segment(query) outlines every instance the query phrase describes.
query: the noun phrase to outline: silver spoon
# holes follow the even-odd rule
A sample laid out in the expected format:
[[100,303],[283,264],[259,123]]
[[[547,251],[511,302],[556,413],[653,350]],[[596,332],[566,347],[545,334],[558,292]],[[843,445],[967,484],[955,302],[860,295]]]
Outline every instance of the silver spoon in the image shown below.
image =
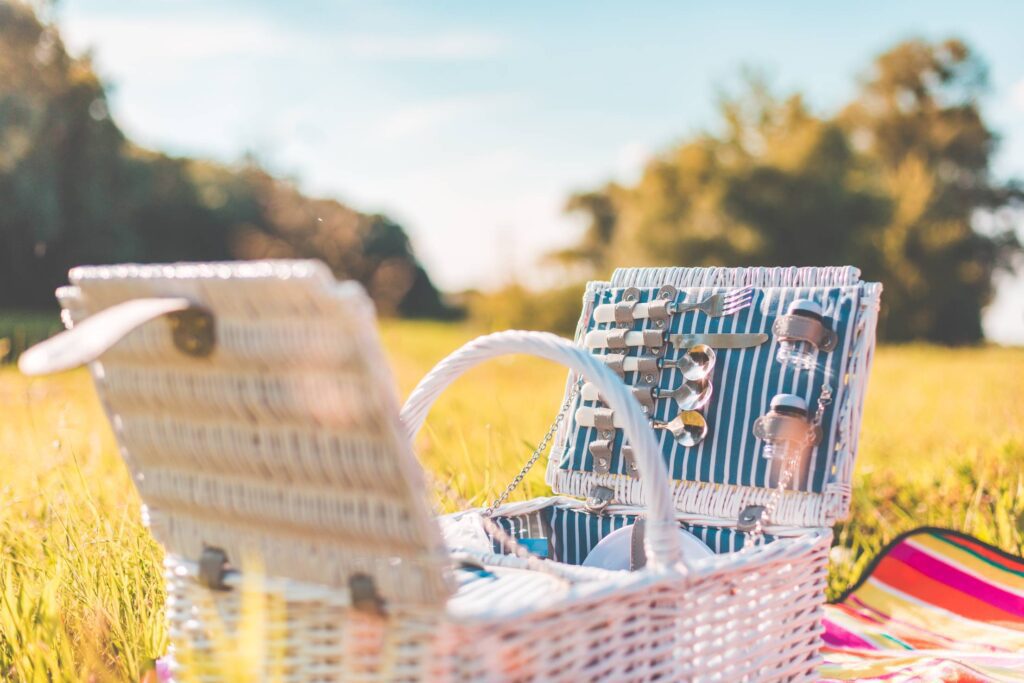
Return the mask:
[[698,344],[688,349],[684,355],[675,360],[661,359],[659,365],[664,368],[674,367],[680,371],[685,379],[691,381],[702,380],[709,376],[714,367],[717,353],[707,344]]
[[656,429],[663,429],[669,431],[677,443],[684,447],[691,447],[700,443],[706,436],[708,432],[708,425],[706,420],[700,412],[693,410],[681,410],[675,418],[667,422],[653,422],[652,426]]
[[673,399],[678,403],[681,410],[687,411],[701,409],[707,404],[711,397],[713,389],[712,383],[706,378],[693,382],[685,382],[675,389],[660,389],[656,388],[652,390],[653,399]]
[[646,383],[654,384],[659,371],[666,368],[674,368],[680,370],[686,380],[694,381],[703,379],[711,374],[716,361],[716,353],[713,348],[705,344],[698,344],[686,350],[685,354],[677,359],[667,359],[653,355],[628,356],[624,354],[608,354],[601,357],[606,364],[621,376],[626,372],[638,372]]

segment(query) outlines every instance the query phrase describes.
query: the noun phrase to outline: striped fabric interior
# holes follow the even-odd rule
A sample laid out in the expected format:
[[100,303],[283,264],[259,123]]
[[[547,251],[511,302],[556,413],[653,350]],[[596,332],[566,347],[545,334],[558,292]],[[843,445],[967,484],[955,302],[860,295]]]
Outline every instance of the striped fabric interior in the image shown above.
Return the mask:
[[[556,561],[580,566],[591,551],[605,536],[622,527],[634,523],[636,514],[612,514],[596,515],[581,509],[555,505],[531,514],[514,517],[495,517],[494,519],[503,530],[514,538],[544,538],[549,540],[549,556]],[[743,547],[745,535],[732,529],[681,523],[680,526],[698,537],[716,553],[735,552]],[[508,552],[495,540],[495,552],[503,553]],[[765,534],[765,540],[769,542],[775,537]]]
[[[773,486],[778,473],[771,473],[768,461],[760,457],[761,445],[752,435],[753,422],[767,411],[770,400],[778,393],[795,393],[805,397],[813,409],[826,376],[833,391],[834,401],[825,412],[823,426],[825,437],[794,479],[798,489],[820,493],[833,475],[831,456],[836,451],[834,415],[845,387],[842,382],[852,341],[853,321],[860,291],[858,286],[828,287],[777,287],[757,289],[753,305],[735,315],[713,318],[696,311],[672,316],[669,322],[670,333],[765,332],[771,335],[771,325],[794,299],[809,298],[820,302],[840,340],[837,349],[829,353],[819,353],[817,369],[812,373],[795,371],[776,362],[777,341],[773,338],[761,346],[748,349],[720,350],[712,378],[714,394],[704,413],[711,428],[708,437],[699,445],[690,449],[677,445],[666,430],[658,430],[663,455],[672,479],[763,487]],[[571,424],[562,452],[555,454],[562,470],[592,472],[594,463],[587,446],[599,437],[596,430]],[[625,289],[611,286],[595,291],[593,305],[619,302]],[[726,288],[689,288],[680,290],[680,301],[699,301]],[[625,463],[619,455],[623,437],[621,430],[617,430],[610,472],[626,475]],[[656,405],[655,420],[668,421],[679,408],[673,399],[663,399]],[[681,374],[673,368],[662,371],[659,386],[667,390],[682,384]],[[596,323],[592,317],[586,322],[585,331],[613,328],[615,323]],[[640,301],[648,301],[656,295],[656,288],[641,289]],[[654,327],[647,319],[634,322],[634,330]],[[596,406],[601,404],[577,399],[569,419],[580,405]],[[666,353],[671,359],[681,355],[670,345]],[[626,373],[625,383],[635,383],[635,373]],[[636,347],[629,349],[629,355],[638,355],[643,349]],[[598,348],[594,353],[605,354],[610,351]]]

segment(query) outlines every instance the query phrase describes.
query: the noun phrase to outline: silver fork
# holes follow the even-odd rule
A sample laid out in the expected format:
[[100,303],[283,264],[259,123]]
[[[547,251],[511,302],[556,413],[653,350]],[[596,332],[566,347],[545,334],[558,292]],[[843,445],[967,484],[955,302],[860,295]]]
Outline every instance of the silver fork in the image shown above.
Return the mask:
[[[664,317],[684,312],[698,310],[713,318],[735,313],[751,305],[756,290],[750,285],[739,289],[712,295],[699,302],[687,303],[677,303],[667,300],[661,300],[644,303],[626,301],[616,304],[601,304],[594,309],[594,320],[600,323],[611,322],[628,324],[637,319],[653,317],[651,308],[656,306],[659,312],[656,319],[664,326]],[[625,316],[621,317],[620,307],[625,307]]]
[[712,295],[699,302],[674,304],[672,308],[674,313],[680,313],[689,311],[698,310],[711,317],[719,317],[733,314],[752,305],[755,291],[751,285],[740,289]]

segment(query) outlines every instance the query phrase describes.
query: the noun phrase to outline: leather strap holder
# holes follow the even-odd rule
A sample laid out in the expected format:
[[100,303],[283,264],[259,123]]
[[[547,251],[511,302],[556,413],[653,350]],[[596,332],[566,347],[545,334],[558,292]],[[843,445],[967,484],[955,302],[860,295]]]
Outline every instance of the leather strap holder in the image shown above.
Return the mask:
[[630,538],[631,539],[630,546],[629,571],[636,571],[645,567],[647,563],[647,559],[644,546],[645,530],[645,522],[644,518],[638,516],[632,526]]
[[782,341],[805,341],[811,343],[820,351],[829,352],[836,348],[838,341],[837,334],[820,320],[808,316],[787,314],[777,317],[773,324],[772,329],[775,338]]
[[607,439],[602,439],[591,442],[588,448],[593,460],[593,472],[599,474],[606,474],[610,472],[612,453],[613,440]]

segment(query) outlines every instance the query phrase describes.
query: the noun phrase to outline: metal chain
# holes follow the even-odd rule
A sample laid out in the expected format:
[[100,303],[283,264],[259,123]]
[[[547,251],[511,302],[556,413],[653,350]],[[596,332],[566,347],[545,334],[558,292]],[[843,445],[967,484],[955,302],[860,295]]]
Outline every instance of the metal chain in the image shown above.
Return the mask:
[[[755,548],[764,544],[764,524],[772,520],[783,493],[788,487],[794,476],[797,463],[797,453],[790,451],[783,463],[778,485],[773,491],[765,505],[762,515],[756,520],[754,529],[750,533],[750,545],[745,547]],[[832,393],[831,388],[826,380],[822,385],[817,403],[817,408],[812,423],[815,429],[819,430],[822,425],[825,411],[832,401]]]
[[502,504],[521,483],[532,468],[544,453],[564,420],[579,393],[582,381],[578,380],[547,431],[527,462],[520,471],[506,487],[504,491],[481,513],[482,517],[487,518]]
[[825,411],[832,401],[832,393],[830,385],[826,381],[821,388],[817,404],[817,410],[813,422],[814,426],[820,428],[823,422],[824,415]]
[[[481,521],[486,532],[509,553],[526,561],[530,568],[548,573],[552,572],[547,561],[531,552],[490,518],[497,507],[502,504],[521,482],[547,448],[578,395],[582,383],[581,379],[573,387],[569,396],[561,407],[553,422],[526,464],[498,498],[481,513]],[[448,484],[427,472],[427,476],[444,495],[466,509],[473,506]],[[557,573],[551,574],[562,581],[567,581],[565,577]]]

